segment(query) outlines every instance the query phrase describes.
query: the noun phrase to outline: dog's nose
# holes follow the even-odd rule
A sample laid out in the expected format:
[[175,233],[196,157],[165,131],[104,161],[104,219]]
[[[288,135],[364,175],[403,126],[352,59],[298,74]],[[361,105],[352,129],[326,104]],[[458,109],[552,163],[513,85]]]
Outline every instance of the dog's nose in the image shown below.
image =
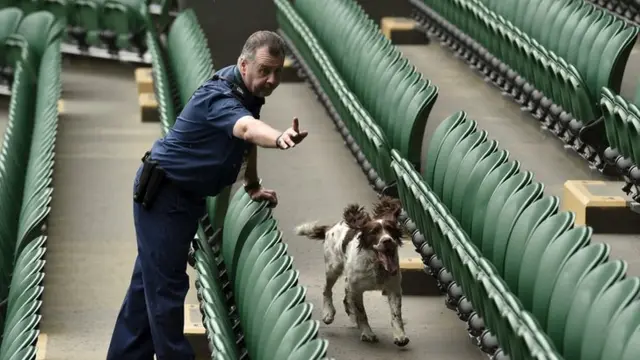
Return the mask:
[[386,247],[392,246],[394,244],[394,240],[390,238],[387,237],[382,239],[382,245],[384,245]]

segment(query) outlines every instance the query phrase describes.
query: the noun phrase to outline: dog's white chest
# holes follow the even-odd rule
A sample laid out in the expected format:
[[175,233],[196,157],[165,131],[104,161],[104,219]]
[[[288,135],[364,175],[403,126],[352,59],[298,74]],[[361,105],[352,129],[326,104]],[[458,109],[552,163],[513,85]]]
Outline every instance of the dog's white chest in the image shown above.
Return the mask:
[[345,268],[345,274],[351,284],[353,284],[363,291],[378,290],[382,290],[389,278],[389,274],[385,274],[381,269],[374,255],[370,256],[367,256],[360,253],[359,256],[348,256]]

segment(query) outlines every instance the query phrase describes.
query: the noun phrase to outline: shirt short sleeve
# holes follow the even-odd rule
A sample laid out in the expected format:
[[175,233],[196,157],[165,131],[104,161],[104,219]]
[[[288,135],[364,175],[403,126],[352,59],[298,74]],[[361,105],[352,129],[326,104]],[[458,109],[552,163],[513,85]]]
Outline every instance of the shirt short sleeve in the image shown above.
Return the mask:
[[207,120],[212,122],[215,126],[219,127],[226,132],[229,137],[233,137],[233,128],[236,122],[241,118],[247,116],[252,116],[251,112],[246,109],[239,100],[231,95],[224,94],[214,98],[209,105],[209,108],[207,116]]

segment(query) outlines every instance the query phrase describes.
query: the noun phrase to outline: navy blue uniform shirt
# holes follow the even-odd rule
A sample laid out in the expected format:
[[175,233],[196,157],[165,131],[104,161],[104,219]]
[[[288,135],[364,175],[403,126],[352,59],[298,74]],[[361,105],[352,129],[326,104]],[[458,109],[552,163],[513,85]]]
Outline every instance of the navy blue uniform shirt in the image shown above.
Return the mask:
[[151,157],[166,171],[166,175],[179,186],[200,196],[215,196],[225,187],[234,183],[238,176],[244,156],[253,145],[233,136],[233,127],[237,120],[244,116],[252,116],[258,120],[265,98],[255,97],[246,89],[236,65],[231,65],[219,70],[216,74],[231,80],[240,87],[245,96],[244,101],[233,93],[233,86],[224,80],[208,80],[196,90],[176,120],[174,125],[165,136],[154,143],[151,150]]

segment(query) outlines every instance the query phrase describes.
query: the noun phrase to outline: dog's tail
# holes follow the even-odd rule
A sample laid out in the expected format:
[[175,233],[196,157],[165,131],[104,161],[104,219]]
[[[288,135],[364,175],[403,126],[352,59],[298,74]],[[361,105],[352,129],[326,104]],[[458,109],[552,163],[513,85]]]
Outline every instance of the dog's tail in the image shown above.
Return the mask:
[[295,227],[295,234],[301,236],[305,236],[311,239],[324,240],[326,233],[330,226],[324,225],[319,225],[315,222],[309,222],[305,223],[299,225]]

